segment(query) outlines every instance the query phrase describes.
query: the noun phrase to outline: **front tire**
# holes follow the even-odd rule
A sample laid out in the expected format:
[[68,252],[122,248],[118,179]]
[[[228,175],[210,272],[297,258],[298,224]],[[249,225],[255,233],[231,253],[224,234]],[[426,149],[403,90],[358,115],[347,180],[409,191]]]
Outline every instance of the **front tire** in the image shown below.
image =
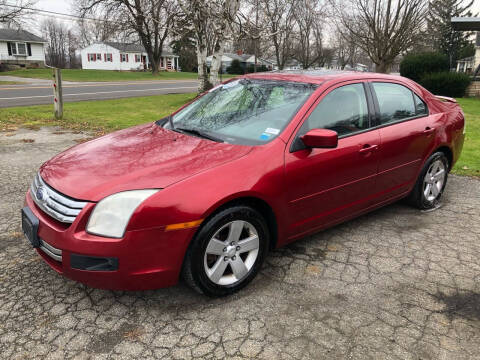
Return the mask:
[[425,163],[414,187],[408,198],[410,204],[422,210],[431,209],[437,207],[446,185],[449,167],[449,161],[443,152],[436,152],[429,157]]
[[263,262],[268,250],[269,236],[268,228],[265,220],[259,212],[249,206],[239,205],[222,210],[207,221],[202,226],[192,241],[186,254],[182,271],[183,277],[189,286],[195,290],[208,296],[215,297],[225,296],[234,293],[248,284],[257,274]]

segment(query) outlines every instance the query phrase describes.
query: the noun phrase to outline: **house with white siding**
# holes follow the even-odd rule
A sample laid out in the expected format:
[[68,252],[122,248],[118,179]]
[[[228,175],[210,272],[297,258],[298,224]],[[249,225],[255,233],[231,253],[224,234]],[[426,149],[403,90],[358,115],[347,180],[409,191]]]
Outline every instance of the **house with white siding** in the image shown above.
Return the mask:
[[23,67],[28,66],[36,66],[43,67],[45,64],[45,51],[46,41],[43,39],[31,33],[24,30],[10,29],[0,29],[0,64],[18,65]]
[[[230,67],[233,60],[238,60],[241,66],[245,71],[249,66],[253,66],[255,63],[255,56],[250,54],[245,54],[241,51],[237,51],[237,53],[224,53],[222,57],[221,64],[221,69],[223,73],[226,73],[228,68]],[[275,69],[275,64],[271,61],[257,57],[257,66],[261,66],[264,65],[269,70]],[[207,68],[211,66],[213,56],[211,55],[206,58],[206,62]]]
[[[82,69],[111,70],[144,70],[149,68],[150,64],[147,54],[143,46],[139,44],[112,42],[102,42],[93,44],[81,50]],[[178,62],[178,56],[167,50],[163,50],[159,68],[168,71],[179,71]]]

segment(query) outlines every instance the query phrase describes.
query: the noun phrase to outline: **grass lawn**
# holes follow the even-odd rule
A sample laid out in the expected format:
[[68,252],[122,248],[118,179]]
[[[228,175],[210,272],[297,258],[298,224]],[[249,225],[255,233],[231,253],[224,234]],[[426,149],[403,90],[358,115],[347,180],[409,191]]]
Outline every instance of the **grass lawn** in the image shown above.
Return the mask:
[[464,175],[475,176],[480,177],[480,99],[476,98],[461,98],[457,100],[464,112],[466,117],[466,133],[464,145],[461,157],[457,162],[453,170],[454,173]]
[[[107,132],[159,119],[169,114],[197,95],[193,93],[187,94],[175,94],[112,100],[78,102],[64,104],[65,120],[58,121],[53,118],[53,105],[46,105],[0,109],[0,131],[7,131],[22,126],[35,127],[49,125],[59,125],[66,128],[81,130],[92,130],[98,135]],[[461,157],[453,169],[453,173],[480,177],[480,99],[469,98],[457,99],[466,115],[466,137]]]
[[[197,79],[197,73],[181,72],[160,72],[158,76],[153,76],[151,72],[110,71],[106,70],[92,70],[70,69],[62,69],[62,79],[66,81],[126,81],[149,80],[176,80]],[[2,76],[14,76],[30,78],[47,79],[52,79],[52,69],[45,68],[43,69],[22,69],[5,72],[0,72],[0,81]]]
[[187,94],[173,94],[123,99],[64,103],[64,120],[55,120],[53,116],[53,105],[44,105],[23,107],[5,108],[0,110],[0,131],[9,131],[21,126],[37,128],[41,126],[56,125],[75,130],[87,130],[94,131],[96,135],[140,124],[157,120],[171,113],[185,103],[195,97],[195,93]]

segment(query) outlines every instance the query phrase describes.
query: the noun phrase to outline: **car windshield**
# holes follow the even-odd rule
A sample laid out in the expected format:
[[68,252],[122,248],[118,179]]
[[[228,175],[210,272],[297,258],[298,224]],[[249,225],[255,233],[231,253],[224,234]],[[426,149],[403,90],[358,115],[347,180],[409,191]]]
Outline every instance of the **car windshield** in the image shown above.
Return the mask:
[[257,145],[266,143],[278,136],[310,95],[311,95],[318,85],[296,82],[242,79],[230,82],[214,88],[170,118],[164,126],[174,130],[219,141],[236,144],[251,145]]

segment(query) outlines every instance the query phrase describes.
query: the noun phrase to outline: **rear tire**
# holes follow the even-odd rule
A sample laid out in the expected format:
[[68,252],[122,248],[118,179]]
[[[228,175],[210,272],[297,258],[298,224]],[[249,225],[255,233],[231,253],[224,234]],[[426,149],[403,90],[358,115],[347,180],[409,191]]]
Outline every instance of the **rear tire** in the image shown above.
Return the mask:
[[411,205],[423,210],[435,208],[438,204],[445,188],[447,182],[449,167],[449,161],[443,152],[436,152],[429,157],[425,163],[413,189],[407,198],[408,201]]
[[217,297],[229,295],[245,287],[258,273],[268,251],[269,235],[268,227],[264,218],[259,212],[249,206],[239,205],[222,210],[204,223],[192,241],[186,253],[182,270],[182,276],[188,285],[197,291],[211,297]]

